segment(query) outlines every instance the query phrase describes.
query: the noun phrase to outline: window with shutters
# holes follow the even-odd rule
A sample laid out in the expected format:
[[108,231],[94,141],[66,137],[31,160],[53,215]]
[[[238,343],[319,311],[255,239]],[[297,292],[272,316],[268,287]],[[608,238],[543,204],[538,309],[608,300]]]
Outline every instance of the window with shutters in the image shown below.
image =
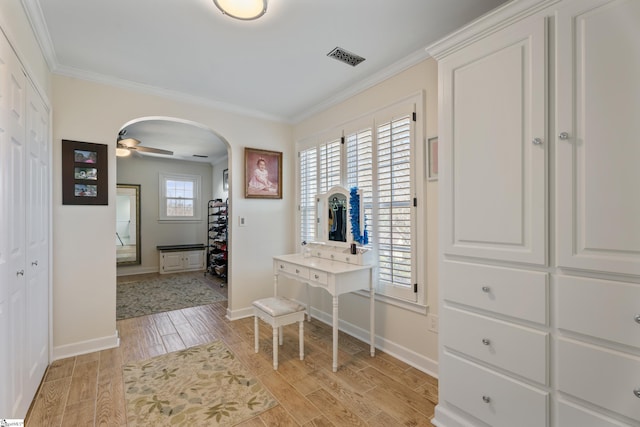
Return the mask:
[[406,103],[399,108],[394,106],[353,123],[347,123],[342,130],[343,138],[310,142],[299,152],[300,188],[300,240],[311,241],[315,239],[315,222],[317,218],[315,194],[326,192],[334,185],[341,184],[347,188],[357,187],[362,190],[366,226],[369,236],[368,247],[376,253],[377,262],[376,293],[412,302],[418,302],[418,289],[424,272],[417,269],[416,222],[418,208],[414,202],[418,198],[415,183],[423,170],[424,165],[417,161],[416,126],[414,119],[415,103]]

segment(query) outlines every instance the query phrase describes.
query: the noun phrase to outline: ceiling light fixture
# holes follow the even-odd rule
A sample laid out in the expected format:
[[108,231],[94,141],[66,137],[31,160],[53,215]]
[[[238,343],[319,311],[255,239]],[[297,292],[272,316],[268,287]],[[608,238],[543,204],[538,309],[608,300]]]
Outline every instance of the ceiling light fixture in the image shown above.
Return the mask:
[[222,13],[231,17],[241,20],[253,20],[258,18],[265,14],[267,9],[267,0],[213,0],[214,4],[220,9]]
[[117,147],[116,150],[116,156],[119,157],[126,157],[130,155],[131,153],[131,151],[129,149],[120,147]]

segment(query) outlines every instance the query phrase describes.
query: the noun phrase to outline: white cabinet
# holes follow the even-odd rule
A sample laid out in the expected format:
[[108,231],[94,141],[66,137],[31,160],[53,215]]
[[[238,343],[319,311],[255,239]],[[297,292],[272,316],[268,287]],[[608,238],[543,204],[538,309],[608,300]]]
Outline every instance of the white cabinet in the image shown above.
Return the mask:
[[557,140],[557,229],[558,265],[581,269],[640,275],[640,173],[640,146],[638,139],[640,132],[640,92],[638,81],[640,74],[640,44],[637,29],[640,25],[640,1],[573,1],[559,7],[557,14],[557,124],[554,136]]
[[513,0],[427,49],[439,62],[440,243],[443,254],[440,265],[440,397],[432,423],[438,427],[530,425],[552,427],[640,426],[640,167],[640,37],[640,2],[636,0]]
[[205,262],[206,258],[205,253],[205,249],[197,249],[193,250],[179,250],[175,251],[169,250],[160,250],[160,274],[163,274],[176,272],[197,271],[205,269]]
[[0,415],[9,418],[24,418],[48,364],[49,356],[49,268],[50,162],[49,113],[47,107],[29,81],[18,58],[4,36],[0,36],[0,321],[0,379]]
[[441,80],[441,105],[440,139],[446,142],[438,147],[448,165],[440,171],[443,211],[441,216],[444,248],[447,253],[544,265],[546,261],[546,170],[545,49],[546,43],[544,18],[535,16],[518,25],[501,30],[451,55],[438,66]]

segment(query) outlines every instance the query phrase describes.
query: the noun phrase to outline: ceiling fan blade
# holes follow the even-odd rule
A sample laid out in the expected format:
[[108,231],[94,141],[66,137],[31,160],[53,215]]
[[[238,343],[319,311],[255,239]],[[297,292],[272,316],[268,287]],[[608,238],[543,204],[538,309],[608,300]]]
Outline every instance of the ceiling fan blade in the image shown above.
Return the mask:
[[134,150],[141,152],[145,152],[150,153],[168,155],[173,155],[172,151],[142,146],[137,146],[135,147],[129,147],[129,149]]

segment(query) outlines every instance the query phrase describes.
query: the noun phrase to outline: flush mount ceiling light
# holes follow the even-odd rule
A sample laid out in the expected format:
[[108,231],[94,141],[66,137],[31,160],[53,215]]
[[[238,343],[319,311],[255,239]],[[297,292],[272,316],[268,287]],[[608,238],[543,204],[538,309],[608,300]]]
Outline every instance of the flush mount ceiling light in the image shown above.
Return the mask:
[[258,18],[265,14],[267,9],[267,0],[213,0],[215,5],[220,9],[222,13],[231,17],[241,20],[253,20]]

